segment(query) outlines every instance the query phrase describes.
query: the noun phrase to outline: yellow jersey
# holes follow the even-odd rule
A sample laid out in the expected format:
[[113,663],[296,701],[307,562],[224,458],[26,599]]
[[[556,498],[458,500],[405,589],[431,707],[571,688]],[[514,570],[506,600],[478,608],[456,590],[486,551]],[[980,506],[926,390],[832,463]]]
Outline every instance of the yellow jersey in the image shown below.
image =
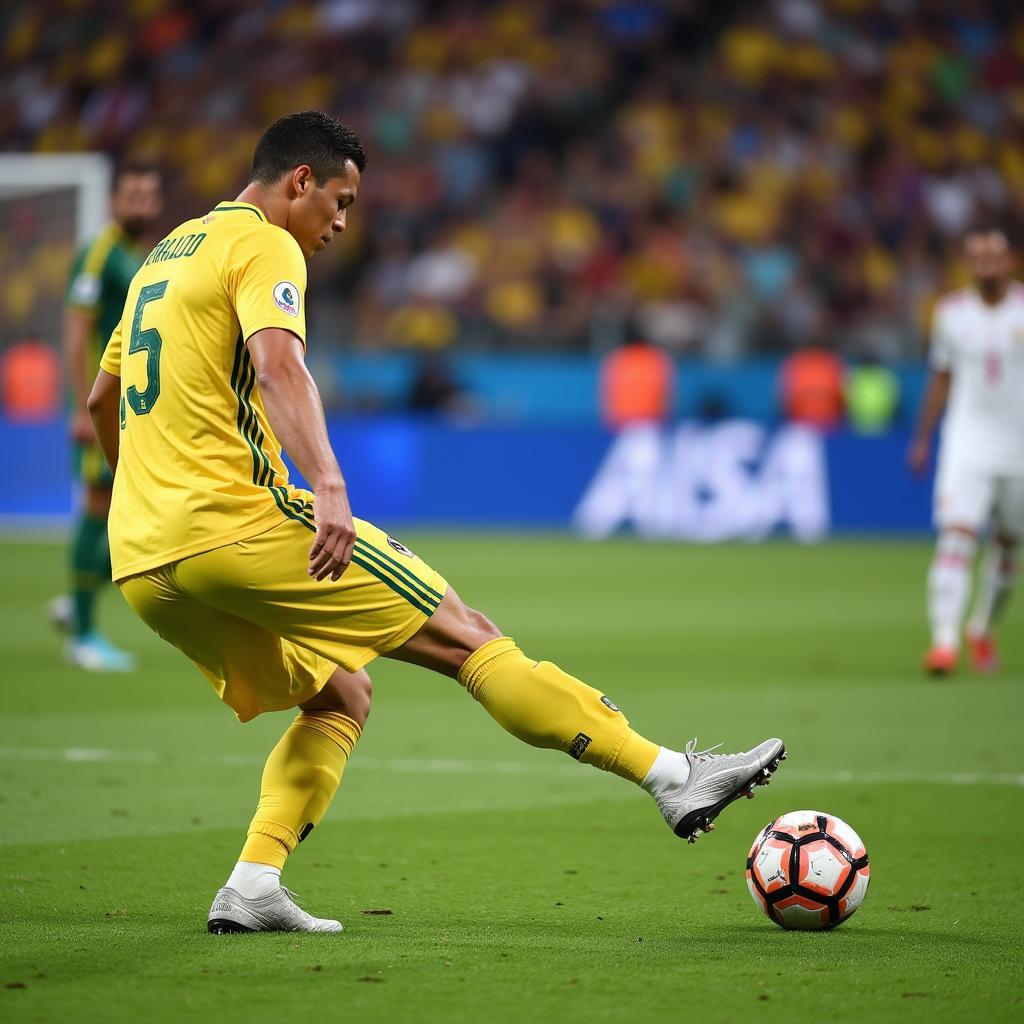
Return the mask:
[[131,282],[120,323],[114,328],[99,365],[120,380],[120,449],[108,526],[114,581],[205,551],[254,536],[305,510],[289,483],[279,444],[268,422],[245,341],[260,329],[274,327],[292,331],[305,346],[305,259],[290,233],[270,223],[256,205],[225,201],[205,216],[185,222],[157,244]]

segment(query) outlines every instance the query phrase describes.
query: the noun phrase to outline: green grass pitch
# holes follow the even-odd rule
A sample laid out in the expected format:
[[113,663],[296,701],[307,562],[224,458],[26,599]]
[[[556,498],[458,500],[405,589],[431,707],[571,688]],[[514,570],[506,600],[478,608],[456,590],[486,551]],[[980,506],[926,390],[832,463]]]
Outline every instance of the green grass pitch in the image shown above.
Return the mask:
[[[426,534],[403,537],[535,657],[554,660],[608,693],[649,737],[679,746],[692,736],[736,750],[777,732],[791,753],[772,785],[725,811],[714,834],[689,847],[672,836],[644,793],[556,753],[525,748],[501,731],[455,684],[407,666],[375,662],[375,708],[334,806],[289,865],[285,879],[314,913],[338,915],[347,928],[341,936],[208,936],[207,907],[234,861],[256,798],[261,762],[289,719],[278,713],[241,727],[187,662],[138,624],[113,592],[102,608],[112,637],[140,654],[142,671],[122,677],[79,675],[64,666],[41,607],[61,587],[63,551],[58,545],[8,541],[0,545],[3,673],[0,689],[0,1020],[13,1022],[346,1020],[394,1022],[741,1021],[808,1017],[840,1021],[1010,1021],[1024,1018],[1021,851],[1024,847],[1024,601],[1011,608],[1002,630],[1005,668],[998,677],[926,681],[916,668],[925,642],[923,595],[929,548],[925,543],[701,548],[621,541],[596,546],[550,536]],[[758,912],[745,889],[743,862],[754,833],[776,814],[807,806],[847,818],[866,840],[873,868],[868,900],[856,917],[831,934],[784,933]]]

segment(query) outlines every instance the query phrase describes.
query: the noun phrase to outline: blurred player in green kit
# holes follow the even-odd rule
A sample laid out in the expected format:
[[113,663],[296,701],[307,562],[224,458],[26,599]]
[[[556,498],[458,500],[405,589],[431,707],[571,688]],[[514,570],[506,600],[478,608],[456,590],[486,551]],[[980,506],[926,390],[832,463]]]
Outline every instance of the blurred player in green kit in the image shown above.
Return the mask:
[[80,486],[79,506],[70,542],[71,592],[54,600],[49,607],[50,618],[67,633],[66,655],[70,663],[91,671],[130,671],[134,666],[134,657],[114,647],[96,627],[96,600],[101,587],[110,581],[111,566],[107,537],[107,519],[111,497],[112,476],[97,443],[86,403],[105,346],[114,327],[120,322],[129,285],[145,255],[137,247],[160,214],[162,204],[161,175],[154,166],[141,162],[125,162],[116,169],[111,193],[111,223],[77,253],[71,273],[62,339],[71,398],[69,425],[74,451],[74,466]]

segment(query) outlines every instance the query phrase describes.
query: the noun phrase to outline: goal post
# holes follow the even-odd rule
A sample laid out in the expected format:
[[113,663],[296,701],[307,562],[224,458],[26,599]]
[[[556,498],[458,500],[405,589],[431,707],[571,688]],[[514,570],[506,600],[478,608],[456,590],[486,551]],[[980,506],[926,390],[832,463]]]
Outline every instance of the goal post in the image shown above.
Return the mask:
[[107,155],[96,153],[50,154],[0,154],[0,282],[0,342],[5,346],[33,332],[52,344],[58,344],[67,278],[76,249],[98,233],[108,220],[112,162]]

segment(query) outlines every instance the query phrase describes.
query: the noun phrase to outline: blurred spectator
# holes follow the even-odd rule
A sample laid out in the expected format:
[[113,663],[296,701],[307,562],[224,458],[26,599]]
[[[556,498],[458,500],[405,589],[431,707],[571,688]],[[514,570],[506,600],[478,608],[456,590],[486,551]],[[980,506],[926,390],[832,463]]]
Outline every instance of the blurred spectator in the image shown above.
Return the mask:
[[833,353],[819,346],[809,346],[787,356],[780,368],[780,394],[785,417],[792,421],[807,424],[824,430],[833,429],[841,423],[844,409],[844,368],[842,360]]
[[412,412],[441,414],[455,418],[469,418],[477,411],[473,400],[459,385],[445,360],[438,355],[426,355],[419,360],[407,404]]
[[622,346],[612,352],[603,360],[600,373],[600,404],[602,419],[613,431],[644,423],[663,423],[671,415],[674,396],[674,362],[666,353],[636,334],[632,334]]
[[[671,350],[729,361],[754,353],[784,353],[825,335],[838,353],[884,348],[885,359],[914,358],[932,297],[958,283],[958,239],[965,224],[983,214],[1011,221],[1024,215],[1024,9],[1001,0],[867,3],[860,0],[748,0],[726,4],[563,0],[541,5],[472,0],[437,5],[421,0],[210,0],[206,3],[39,0],[0,8],[0,150],[98,149],[151,156],[170,168],[172,223],[233,194],[244,181],[254,138],[270,118],[301,106],[324,105],[355,125],[370,153],[370,165],[348,239],[311,267],[309,304],[314,346],[583,350],[603,344],[606,325],[634,309],[651,339]],[[34,305],[24,288],[50,289],[46,274],[26,271],[7,304],[7,341],[24,331]]]
[[877,360],[867,359],[854,364],[847,372],[845,380],[845,400],[849,426],[855,433],[871,436],[884,434],[891,426],[899,408],[901,395],[899,380],[892,370]]
[[60,362],[55,350],[35,334],[30,335],[10,346],[0,359],[0,390],[5,418],[13,422],[43,422],[54,418],[60,410],[61,392],[61,371]]

